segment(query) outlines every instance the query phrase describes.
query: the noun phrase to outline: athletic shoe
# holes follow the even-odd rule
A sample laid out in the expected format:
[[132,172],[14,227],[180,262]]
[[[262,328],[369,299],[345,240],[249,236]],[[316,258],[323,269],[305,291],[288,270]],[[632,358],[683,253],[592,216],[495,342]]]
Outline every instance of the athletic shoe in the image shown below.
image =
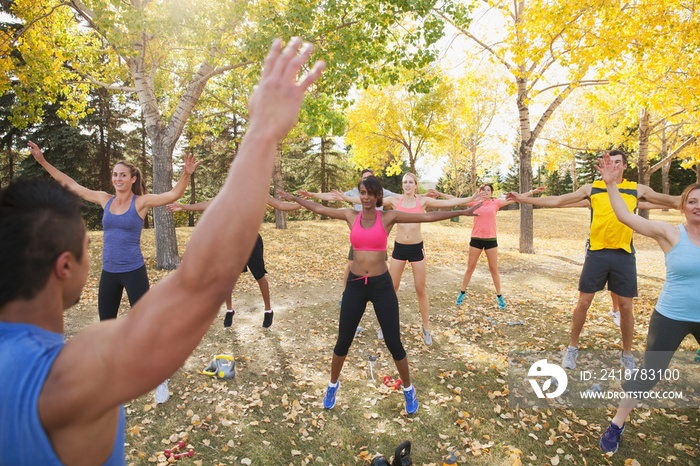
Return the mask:
[[235,311],[227,311],[224,318],[224,323],[223,321],[224,328],[230,328],[232,324],[232,319],[235,314]]
[[637,368],[635,364],[633,355],[625,355],[623,351],[621,354],[620,363],[623,369],[633,371]]
[[355,337],[356,337],[365,330],[365,329],[358,325],[355,332]]
[[335,406],[336,400],[336,394],[340,386],[339,380],[337,384],[334,388],[329,384],[325,395],[323,400],[323,404],[325,409],[331,409]]
[[620,313],[619,311],[615,312],[612,309],[611,311],[610,309],[609,314],[613,319],[614,322],[619,328],[620,324]]
[[460,292],[455,302],[458,305],[462,305],[463,303],[464,298],[466,295],[466,293],[460,291]]
[[413,385],[410,390],[404,390],[405,403],[405,407],[407,414],[413,414],[417,411],[418,407],[418,403],[416,397],[416,391]]
[[576,360],[578,353],[578,348],[569,347],[565,350],[562,362],[562,366],[566,369],[574,369],[576,366]]
[[377,332],[377,338],[378,340],[382,340],[384,339],[383,332],[381,328],[379,328]]
[[424,342],[426,346],[431,346],[432,344],[432,335],[430,331],[426,331],[423,327],[423,336]]
[[622,436],[625,429],[625,424],[621,427],[617,426],[611,422],[608,428],[603,435],[600,441],[600,448],[605,452],[612,452],[614,453],[618,450],[619,446],[622,442]]
[[506,305],[503,297],[501,296],[497,296],[497,302],[500,309],[503,310],[506,308]]
[[274,314],[272,310],[269,311],[265,311],[264,316],[264,320],[262,326],[265,328],[269,328],[272,324],[273,320],[273,316]]
[[156,387],[154,399],[157,404],[162,404],[168,401],[170,396],[169,391],[168,384],[168,380],[165,381]]

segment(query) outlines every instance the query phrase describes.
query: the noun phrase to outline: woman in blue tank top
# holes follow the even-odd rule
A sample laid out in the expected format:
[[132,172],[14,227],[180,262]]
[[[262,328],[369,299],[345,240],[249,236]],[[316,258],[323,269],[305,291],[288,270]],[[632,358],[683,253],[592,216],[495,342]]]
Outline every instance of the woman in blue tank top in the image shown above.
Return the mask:
[[[111,179],[115,191],[114,195],[101,191],[94,191],[81,185],[46,161],[42,152],[36,144],[29,142],[30,150],[35,159],[57,181],[82,199],[101,205],[104,210],[102,222],[104,234],[103,239],[103,265],[98,294],[98,309],[100,320],[116,318],[124,289],[126,289],[131,307],[149,290],[149,281],[140,245],[141,232],[145,216],[152,207],[163,206],[176,201],[182,196],[189,182],[190,177],[200,162],[196,162],[193,154],[185,155],[183,175],[171,191],[160,194],[147,194],[145,181],[140,170],[128,161],[120,161],[114,166]],[[156,402],[165,402],[169,396],[166,381],[156,392]]]
[[622,398],[617,411],[600,442],[601,449],[606,452],[616,452],[621,442],[626,420],[644,392],[652,389],[660,380],[656,375],[665,373],[673,355],[687,335],[692,334],[700,344],[700,287],[697,286],[700,278],[700,182],[688,186],[680,196],[679,209],[686,219],[685,223],[676,226],[660,221],[651,221],[629,212],[617,188],[615,181],[619,167],[615,168],[610,161],[608,156],[604,156],[603,163],[597,168],[606,184],[612,207],[619,221],[639,233],[656,240],[665,254],[666,278],[653,313],[650,318],[643,365],[637,373],[633,374],[621,385],[627,396]]

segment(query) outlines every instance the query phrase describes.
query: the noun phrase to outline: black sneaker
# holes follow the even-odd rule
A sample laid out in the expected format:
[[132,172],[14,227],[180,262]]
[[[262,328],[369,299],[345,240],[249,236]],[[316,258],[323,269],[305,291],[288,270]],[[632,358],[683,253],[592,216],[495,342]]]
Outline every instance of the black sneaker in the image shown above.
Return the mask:
[[232,320],[234,315],[235,315],[235,311],[227,311],[224,318],[224,323],[223,321],[224,328],[230,328],[232,324]]
[[264,316],[264,320],[262,326],[265,328],[269,328],[272,324],[273,320],[273,316],[274,314],[272,310],[269,311],[265,311]]

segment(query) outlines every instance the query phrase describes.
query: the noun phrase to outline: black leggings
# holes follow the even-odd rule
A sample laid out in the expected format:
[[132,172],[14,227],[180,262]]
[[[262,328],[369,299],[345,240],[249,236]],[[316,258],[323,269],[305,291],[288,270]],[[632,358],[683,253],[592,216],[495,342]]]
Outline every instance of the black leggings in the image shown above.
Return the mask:
[[126,289],[129,301],[131,307],[149,290],[149,281],[145,265],[133,271],[121,273],[113,273],[103,270],[101,276],[98,295],[98,309],[100,321],[110,319],[116,319],[124,288]]
[[686,336],[691,333],[700,344],[700,322],[680,321],[667,318],[654,309],[650,319],[643,363],[641,369],[645,369],[644,377],[636,377],[624,383],[621,387],[627,392],[645,392],[653,388],[660,380],[659,374],[667,369],[674,354]]
[[407,356],[401,342],[400,334],[398,301],[389,271],[381,275],[372,277],[360,277],[350,272],[343,295],[340,313],[338,337],[334,350],[334,354],[341,357],[346,356],[354,338],[355,333],[366,308],[367,302],[372,302],[375,310],[376,315],[384,336],[384,341],[394,360],[398,362]]

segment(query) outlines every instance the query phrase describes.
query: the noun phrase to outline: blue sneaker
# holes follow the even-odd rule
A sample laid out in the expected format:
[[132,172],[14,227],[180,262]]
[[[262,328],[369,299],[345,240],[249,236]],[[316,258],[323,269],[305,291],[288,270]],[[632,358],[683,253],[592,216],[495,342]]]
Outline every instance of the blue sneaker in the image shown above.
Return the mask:
[[466,293],[460,291],[459,295],[456,300],[455,303],[458,305],[462,305],[463,303],[464,298],[466,295]]
[[501,296],[497,296],[497,300],[499,308],[503,311],[506,307],[506,305],[503,297]]
[[340,386],[339,380],[336,387],[328,386],[326,393],[323,400],[323,404],[325,409],[331,409],[335,406],[336,402],[336,394]]
[[410,390],[405,390],[403,391],[405,399],[405,409],[408,414],[414,414],[417,410],[419,405],[416,398],[416,391],[413,385]]
[[600,448],[605,452],[611,452],[615,453],[618,449],[619,446],[622,441],[622,435],[625,429],[625,424],[621,427],[616,426],[611,421],[609,427],[603,435],[600,441]]

